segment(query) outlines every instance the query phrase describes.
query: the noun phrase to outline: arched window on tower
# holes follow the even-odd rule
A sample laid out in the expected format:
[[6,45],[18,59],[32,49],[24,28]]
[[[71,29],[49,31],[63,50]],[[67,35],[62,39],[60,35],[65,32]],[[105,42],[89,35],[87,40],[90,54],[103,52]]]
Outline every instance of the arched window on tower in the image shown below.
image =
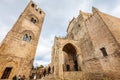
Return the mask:
[[36,19],[32,18],[31,17],[31,22],[35,24],[36,23]]
[[27,34],[25,34],[23,38],[24,41],[30,42],[32,38],[32,37]]

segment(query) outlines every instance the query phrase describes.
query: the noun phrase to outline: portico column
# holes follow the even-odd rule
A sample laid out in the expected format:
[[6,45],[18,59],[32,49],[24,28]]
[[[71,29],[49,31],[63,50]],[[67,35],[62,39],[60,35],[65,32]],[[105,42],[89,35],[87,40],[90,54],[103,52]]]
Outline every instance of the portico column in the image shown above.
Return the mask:
[[62,60],[62,48],[56,47],[55,52],[55,56],[54,69],[54,75],[57,80],[59,77],[59,79],[63,79],[63,73]]
[[82,55],[81,54],[77,54],[77,58],[78,66],[82,68],[80,69],[83,70],[82,58]]
[[62,47],[60,48],[59,49],[59,78],[62,79],[63,79],[63,65],[62,63],[63,59],[62,61],[63,56],[62,53],[63,55],[62,51]]

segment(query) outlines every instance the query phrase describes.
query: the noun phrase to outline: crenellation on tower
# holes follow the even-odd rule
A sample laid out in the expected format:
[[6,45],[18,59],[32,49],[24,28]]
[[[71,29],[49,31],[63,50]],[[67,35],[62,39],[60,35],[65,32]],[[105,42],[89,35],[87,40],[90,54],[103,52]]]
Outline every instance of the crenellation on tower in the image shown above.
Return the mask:
[[37,6],[33,1],[31,1],[26,8],[26,11],[29,11],[31,8],[32,12],[33,12],[40,16],[40,15],[44,15],[45,13],[46,12],[42,11],[42,9]]

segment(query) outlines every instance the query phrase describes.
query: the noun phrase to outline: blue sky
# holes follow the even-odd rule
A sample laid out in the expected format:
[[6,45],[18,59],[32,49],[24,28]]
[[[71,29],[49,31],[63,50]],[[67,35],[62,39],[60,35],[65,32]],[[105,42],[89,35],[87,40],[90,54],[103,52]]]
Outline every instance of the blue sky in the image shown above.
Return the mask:
[[[112,15],[118,17],[120,17],[120,0],[33,0],[46,14],[44,23],[42,27],[42,30],[38,46],[35,58],[34,65],[35,66],[42,65],[40,64],[46,65],[50,63],[51,53],[54,37],[55,36],[63,37],[66,35],[66,31],[69,23],[70,21],[73,17],[77,17],[79,15],[79,11],[81,10],[85,12],[90,12],[91,14],[92,6],[93,6],[97,8],[101,11]],[[30,0],[1,0],[0,5],[0,41],[2,41],[6,35],[7,33],[12,27],[18,18],[19,16],[23,11],[25,7],[26,7]]]

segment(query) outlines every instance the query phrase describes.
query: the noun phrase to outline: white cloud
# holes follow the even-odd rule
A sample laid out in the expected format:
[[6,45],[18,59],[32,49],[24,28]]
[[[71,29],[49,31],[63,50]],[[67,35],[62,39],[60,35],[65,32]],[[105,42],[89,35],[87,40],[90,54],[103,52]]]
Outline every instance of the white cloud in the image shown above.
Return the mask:
[[36,67],[41,65],[46,66],[51,62],[47,61],[35,60],[34,66]]
[[112,14],[118,17],[120,17],[120,5],[116,5],[116,6],[111,12]]
[[[44,65],[45,67],[46,63],[50,63],[51,58],[50,60],[51,57],[52,47],[52,43],[54,42],[52,42],[54,38],[54,35],[50,35],[49,37],[45,38],[42,36],[40,38],[39,44],[37,49],[36,58],[35,56],[34,66],[38,66],[35,64],[39,64],[37,63]],[[40,61],[40,62],[39,63],[39,61]],[[42,62],[44,63],[41,63]]]
[[12,3],[11,4],[15,2],[15,0],[4,0],[5,3],[10,3],[8,4]]

